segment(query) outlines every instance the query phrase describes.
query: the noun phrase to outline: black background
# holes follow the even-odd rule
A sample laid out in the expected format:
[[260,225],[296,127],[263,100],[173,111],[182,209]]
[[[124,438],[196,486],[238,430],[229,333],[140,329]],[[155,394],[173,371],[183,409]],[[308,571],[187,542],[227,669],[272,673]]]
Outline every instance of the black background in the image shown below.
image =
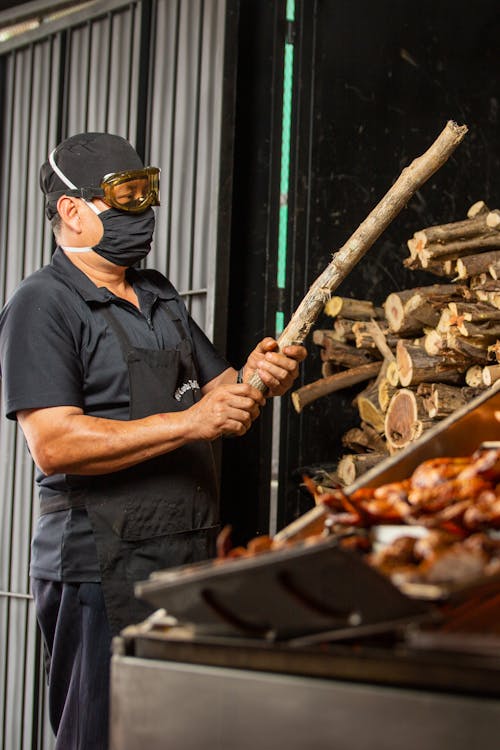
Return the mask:
[[[294,29],[295,59],[287,290],[282,300],[275,288],[282,81],[282,47],[287,30],[283,3],[249,1],[240,3],[238,83],[234,173],[230,315],[228,354],[232,362],[242,362],[259,337],[273,332],[275,309],[282,304],[287,322],[311,283],[398,177],[402,169],[431,145],[449,119],[468,125],[469,133],[448,162],[424,185],[337,290],[337,294],[382,302],[390,292],[438,281],[433,275],[404,269],[408,240],[418,228],[463,219],[471,203],[483,198],[492,209],[500,206],[499,75],[500,5],[492,0],[465,2],[384,0],[356,2],[348,0],[297,0]],[[359,420],[351,402],[360,387],[322,398],[297,415],[287,396],[283,401],[280,477],[279,527],[310,507],[310,499],[298,488],[302,467],[335,463],[341,453],[340,436]],[[244,538],[266,531],[270,444],[270,410],[243,440],[226,442],[222,497],[224,516]],[[321,377],[319,351],[308,339],[309,356],[296,387]],[[331,326],[331,321],[320,319],[316,327]]]

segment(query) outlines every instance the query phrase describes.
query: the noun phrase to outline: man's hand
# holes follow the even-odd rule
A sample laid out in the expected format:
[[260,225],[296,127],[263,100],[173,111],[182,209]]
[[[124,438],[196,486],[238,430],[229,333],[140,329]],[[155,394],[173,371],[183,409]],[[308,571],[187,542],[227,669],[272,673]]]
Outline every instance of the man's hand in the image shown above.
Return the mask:
[[250,429],[252,423],[259,415],[260,409],[265,403],[265,399],[262,393],[248,384],[232,384],[230,385],[219,385],[205,393],[201,400],[184,412],[190,423],[189,434],[193,435],[193,439],[212,440],[222,436],[242,436]]
[[299,364],[307,357],[307,350],[302,345],[292,345],[285,347],[282,351],[278,351],[278,342],[270,337],[265,337],[250,354],[245,365],[243,373],[243,380],[247,381],[255,370],[268,390],[267,396],[273,397],[282,395],[287,392],[299,374]]

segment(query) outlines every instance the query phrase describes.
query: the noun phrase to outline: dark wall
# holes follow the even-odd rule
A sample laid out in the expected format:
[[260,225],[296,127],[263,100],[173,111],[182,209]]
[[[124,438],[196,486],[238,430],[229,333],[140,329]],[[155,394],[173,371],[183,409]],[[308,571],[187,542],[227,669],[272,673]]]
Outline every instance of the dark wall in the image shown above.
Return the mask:
[[[284,4],[269,0],[240,0],[238,26],[237,87],[235,119],[230,275],[229,284],[227,358],[237,368],[243,365],[249,353],[265,335],[274,335],[276,302],[276,260],[279,199],[279,160],[281,127],[282,57],[284,34]],[[222,522],[233,525],[233,541],[242,542],[259,533],[267,532],[269,520],[269,497],[272,418],[271,408],[265,407],[259,420],[243,438],[224,440],[222,448],[222,467],[221,508]]]
[[[311,283],[327,264],[332,252],[343,244],[398,177],[402,169],[429,147],[450,118],[469,127],[468,136],[449,161],[426,183],[337,290],[336,294],[371,299],[379,305],[391,291],[437,281],[432,275],[405,270],[406,241],[416,230],[432,224],[463,219],[471,203],[484,198],[492,208],[500,205],[499,70],[500,9],[496,0],[480,0],[472,6],[465,0],[421,0],[417,3],[393,0],[296,0],[293,132],[289,205],[290,220],[285,320],[289,318]],[[237,111],[235,149],[228,352],[232,362],[239,364],[261,336],[272,331],[278,299],[274,282],[276,269],[278,190],[285,3],[268,0],[240,0]],[[341,452],[340,436],[359,419],[351,403],[359,387],[320,399],[297,416],[288,398],[283,399],[280,481],[279,527],[306,510],[312,503],[299,488],[302,466],[335,464]],[[246,537],[266,529],[269,489],[270,423],[268,411],[243,441],[227,441],[224,447],[223,511]],[[300,385],[321,377],[318,349],[309,341],[310,356],[303,368]],[[317,326],[332,324],[323,318]]]
[[[330,252],[343,244],[398,177],[403,167],[426,150],[450,118],[468,126],[470,133],[446,165],[426,183],[337,290],[336,294],[371,299],[379,305],[391,291],[437,281],[432,275],[406,270],[401,262],[408,256],[406,241],[417,230],[428,225],[463,219],[471,203],[482,198],[493,208],[500,202],[499,79],[500,8],[494,0],[475,2],[473,11],[466,0],[451,3],[440,0],[421,0],[418,4],[388,0],[354,2],[347,0],[309,2],[301,2],[297,20],[297,44],[295,190],[294,262],[289,275],[290,314],[312,281],[328,262]],[[321,399],[305,409],[300,418],[288,404],[284,420],[281,521],[285,523],[308,507],[310,500],[297,490],[300,467],[337,461],[341,451],[340,436],[359,419],[350,402],[360,387]],[[320,359],[311,343],[310,354],[301,380],[304,384],[320,377]],[[331,321],[320,320],[317,327],[331,325]]]

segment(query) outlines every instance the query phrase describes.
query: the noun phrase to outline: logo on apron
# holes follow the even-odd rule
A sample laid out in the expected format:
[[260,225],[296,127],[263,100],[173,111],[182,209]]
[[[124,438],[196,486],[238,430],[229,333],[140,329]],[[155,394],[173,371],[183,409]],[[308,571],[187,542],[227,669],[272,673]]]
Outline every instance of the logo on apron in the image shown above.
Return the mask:
[[175,399],[180,402],[183,395],[187,392],[191,390],[199,390],[200,388],[198,381],[190,379],[186,382],[178,387],[174,394]]

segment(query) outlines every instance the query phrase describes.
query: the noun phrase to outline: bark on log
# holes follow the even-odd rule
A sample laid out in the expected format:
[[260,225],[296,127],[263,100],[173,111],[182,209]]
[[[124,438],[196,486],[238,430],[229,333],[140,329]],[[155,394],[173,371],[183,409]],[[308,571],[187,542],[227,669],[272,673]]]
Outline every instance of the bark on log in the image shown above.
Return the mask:
[[500,310],[500,292],[496,291],[485,291],[481,289],[474,290],[474,293],[477,300],[486,302],[493,307]]
[[334,320],[333,328],[333,332],[335,337],[340,341],[347,343],[355,342],[355,336],[353,330],[354,320],[343,318],[338,318]]
[[[302,343],[305,339],[331,293],[346,277],[416,192],[448,159],[463,139],[468,130],[466,125],[459,126],[454,121],[448,121],[444,129],[428,150],[404,169],[399,177],[386,194],[351,236],[342,248],[335,253],[329,265],[315,281],[296,310],[288,324],[278,339],[279,350],[293,343]],[[263,392],[267,389],[256,371],[250,377],[248,382]]]
[[389,333],[385,326],[380,325],[373,321],[366,322],[364,321],[356,321],[352,328],[356,346],[360,348],[377,348],[384,357],[388,356],[387,352],[390,351],[392,353],[400,337]]
[[424,399],[424,405],[430,418],[437,419],[442,419],[450,415],[457,409],[462,407],[476,395],[480,392],[478,389],[456,387],[441,383],[432,384],[431,395]]
[[339,478],[344,485],[348,486],[353,483],[356,479],[368,470],[377,465],[382,460],[387,457],[388,453],[387,451],[383,453],[370,453],[350,455],[343,456],[339,462],[337,469],[337,473]]
[[489,235],[485,235],[479,238],[472,240],[455,241],[444,244],[433,243],[424,248],[419,254],[422,267],[425,269],[430,261],[434,261],[438,258],[452,260],[456,260],[466,255],[472,255],[481,252],[481,248],[487,250],[496,249],[500,249],[500,234],[497,232],[493,232]]
[[496,272],[497,267],[500,268],[500,250],[493,251],[470,255],[457,259],[456,264],[456,271],[458,279],[467,279],[479,274],[486,273],[490,274],[493,278],[497,278],[491,272],[491,267]]
[[436,284],[429,286],[406,290],[389,294],[384,304],[384,308],[388,324],[391,331],[407,337],[421,332],[425,326],[437,326],[443,305],[453,299],[463,299],[465,295],[465,286],[454,284],[448,284],[440,285]]
[[480,301],[478,302],[450,302],[448,306],[452,314],[451,321],[452,325],[459,325],[463,321],[480,324],[489,322],[500,321],[500,310],[485,302]]
[[396,350],[396,360],[401,386],[417,385],[422,382],[431,382],[438,380],[445,382],[457,383],[463,379],[463,375],[470,364],[470,360],[456,353],[450,352],[437,357],[430,357],[423,346],[416,346],[404,340],[399,340]]
[[468,284],[469,290],[469,298],[473,299],[477,297],[478,292],[482,291],[489,292],[498,292],[498,285],[489,272],[485,272],[472,276],[469,280]]
[[374,377],[380,369],[382,364],[381,362],[375,362],[358,367],[335,374],[327,378],[322,378],[295,391],[291,394],[292,402],[296,411],[300,413],[304,407],[321,397],[342,389],[347,388]]
[[413,442],[427,429],[433,426],[435,421],[429,418],[423,404],[423,399],[415,394],[412,390],[402,388],[395,393],[389,405],[385,419],[385,435],[389,452],[394,453],[403,449]]
[[[456,261],[454,260],[445,259],[443,260],[429,261],[426,266],[425,270],[439,277],[447,277],[454,278],[456,270],[455,272]],[[422,265],[419,257],[418,256],[414,258],[407,258],[403,261],[403,265],[407,268],[414,270],[421,269]]]
[[487,224],[487,218],[490,214],[480,214],[475,217],[460,221],[453,222],[441,225],[434,225],[418,231],[414,233],[415,249],[417,253],[432,244],[442,244],[443,246],[452,242],[470,240],[472,241],[481,236],[489,233],[491,225]]
[[347,431],[341,438],[342,445],[354,453],[360,453],[364,451],[379,453],[387,452],[387,450],[384,437],[379,434],[376,430],[365,422],[361,422],[360,427],[354,427]]
[[380,358],[375,350],[360,349],[337,340],[333,337],[330,331],[317,329],[313,333],[313,342],[317,345],[321,347],[321,357],[323,361],[331,361],[346,368],[351,368],[373,362]]
[[485,364],[488,360],[488,344],[487,340],[461,336],[453,326],[448,332],[447,337],[447,348],[460,353],[478,364]]
[[492,320],[491,322],[475,323],[464,320],[457,324],[457,326],[459,331],[463,336],[481,338],[485,339],[492,344],[494,339],[500,338],[500,321]]

